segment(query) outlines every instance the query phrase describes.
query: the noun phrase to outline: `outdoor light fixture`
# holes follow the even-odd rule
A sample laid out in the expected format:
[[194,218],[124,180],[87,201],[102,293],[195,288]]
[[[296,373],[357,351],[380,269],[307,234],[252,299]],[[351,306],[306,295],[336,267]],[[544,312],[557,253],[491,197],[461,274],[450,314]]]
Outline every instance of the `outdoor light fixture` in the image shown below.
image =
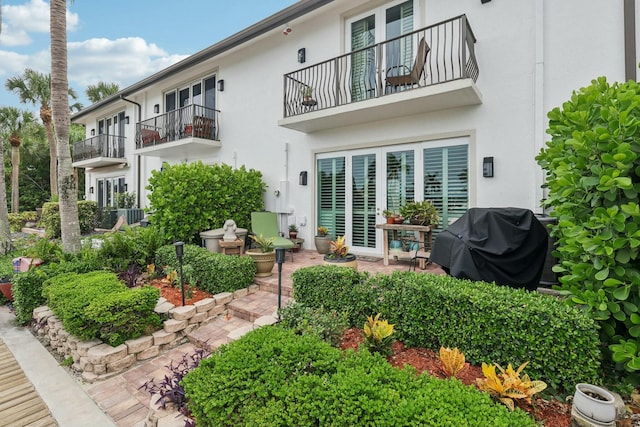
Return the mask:
[[484,4],[489,2],[492,0],[481,0],[481,3]]
[[91,136],[94,136],[95,134],[95,129],[91,129]]
[[159,113],[159,104],[155,104],[154,107],[154,113],[157,114]]
[[92,185],[89,189],[90,194],[93,194],[94,192],[94,188]]
[[489,178],[494,176],[494,164],[493,157],[484,157],[483,160],[483,177]]
[[130,123],[130,119],[129,116],[125,116],[125,124],[129,124]]
[[281,247],[277,247],[275,250],[276,254],[276,262],[278,265],[278,319],[280,319],[281,302],[282,286],[282,265],[285,260],[285,249]]
[[180,241],[174,243],[176,255],[178,259],[179,263],[179,272],[181,288],[182,300],[182,306],[186,305],[185,304],[184,286],[183,273],[183,259],[184,243]]
[[306,48],[300,48],[298,51],[298,62],[301,63],[305,63],[306,61]]
[[225,91],[224,90],[224,80],[222,79],[223,80],[218,80],[218,90],[221,92]]
[[126,182],[123,186],[124,193],[125,192],[127,192],[128,186],[128,185]]

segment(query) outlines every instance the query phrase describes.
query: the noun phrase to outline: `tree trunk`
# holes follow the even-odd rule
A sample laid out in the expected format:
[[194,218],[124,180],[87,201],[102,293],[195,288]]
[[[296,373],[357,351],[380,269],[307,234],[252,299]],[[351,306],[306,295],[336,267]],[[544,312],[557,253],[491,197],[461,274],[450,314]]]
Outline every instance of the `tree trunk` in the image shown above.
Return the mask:
[[64,252],[71,253],[78,253],[81,248],[80,232],[76,184],[73,174],[69,141],[70,125],[70,118],[68,94],[67,63],[66,7],[66,0],[50,0],[51,49],[51,92],[53,120],[56,139],[58,166],[58,187],[61,228],[62,247]]
[[8,213],[6,189],[5,177],[4,156],[4,150],[2,141],[0,141],[0,255],[6,255],[12,248],[11,234],[8,217]]
[[19,212],[19,181],[20,159],[20,153],[19,146],[13,146],[12,144],[11,157],[12,170],[11,183],[11,210],[14,214]]
[[43,123],[49,144],[50,158],[50,187],[51,185],[50,193],[52,197],[58,194],[57,177],[57,163],[58,165],[57,156],[56,138],[54,131],[50,108],[43,105],[40,111],[40,116]]

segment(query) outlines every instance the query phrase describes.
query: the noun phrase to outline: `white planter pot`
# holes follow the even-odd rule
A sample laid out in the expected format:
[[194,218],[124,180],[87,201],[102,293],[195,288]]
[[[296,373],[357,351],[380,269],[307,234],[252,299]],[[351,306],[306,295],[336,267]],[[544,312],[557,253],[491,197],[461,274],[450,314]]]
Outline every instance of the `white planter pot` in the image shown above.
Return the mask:
[[[583,383],[576,384],[576,391],[573,400],[573,407],[582,415],[593,420],[603,423],[612,423],[616,418],[616,412],[613,395],[603,388],[594,385]],[[600,399],[590,396],[586,392],[594,394],[600,397]]]

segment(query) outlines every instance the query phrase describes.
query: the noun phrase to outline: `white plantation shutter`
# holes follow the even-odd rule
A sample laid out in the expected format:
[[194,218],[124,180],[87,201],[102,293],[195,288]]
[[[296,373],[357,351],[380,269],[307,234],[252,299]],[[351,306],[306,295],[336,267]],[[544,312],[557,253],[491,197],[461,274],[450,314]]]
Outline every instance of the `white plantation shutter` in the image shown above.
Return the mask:
[[424,199],[432,201],[440,213],[441,221],[437,228],[436,233],[447,227],[453,220],[459,218],[468,208],[468,145],[463,145],[447,147],[424,149]]
[[[356,53],[351,56],[351,79],[352,101],[363,100],[370,94],[370,90],[375,88],[375,83],[376,79],[375,72],[375,50],[371,48]],[[360,20],[356,21],[351,24],[351,50],[352,52],[375,44],[375,15],[371,15]]]
[[328,227],[330,235],[334,238],[345,234],[345,157],[334,157],[336,158],[317,159],[317,172],[318,194],[317,206],[318,212],[318,226]]
[[386,161],[387,181],[387,194],[386,209],[391,210],[398,214],[400,206],[404,205],[409,200],[414,200],[415,196],[414,185],[415,179],[415,175],[414,158],[415,160],[414,150],[407,150],[387,153]]
[[368,247],[375,248],[376,244],[376,231],[375,227],[376,217],[376,154],[361,155],[353,156],[352,161],[352,178],[353,184],[352,195],[352,245],[362,247]]

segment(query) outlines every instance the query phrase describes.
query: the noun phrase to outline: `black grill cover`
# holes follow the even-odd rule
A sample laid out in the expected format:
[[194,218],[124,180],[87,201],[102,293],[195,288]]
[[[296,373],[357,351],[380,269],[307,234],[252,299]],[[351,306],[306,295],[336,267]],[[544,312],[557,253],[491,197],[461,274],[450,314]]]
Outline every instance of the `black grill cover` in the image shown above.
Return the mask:
[[455,222],[437,235],[430,260],[441,266],[453,277],[480,280],[513,287],[535,290],[539,283],[546,256],[548,236],[547,231],[530,210],[518,208],[471,208]]

